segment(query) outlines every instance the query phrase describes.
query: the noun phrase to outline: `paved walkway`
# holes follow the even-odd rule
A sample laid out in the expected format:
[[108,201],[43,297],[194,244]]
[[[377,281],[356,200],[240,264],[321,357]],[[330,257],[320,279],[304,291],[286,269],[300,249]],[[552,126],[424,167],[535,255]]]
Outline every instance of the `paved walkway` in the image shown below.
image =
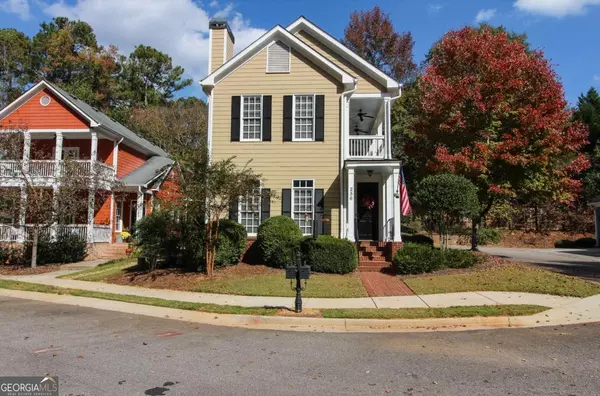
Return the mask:
[[[417,308],[463,306],[519,304],[531,304],[557,308],[579,302],[580,298],[527,293],[497,292],[470,292],[466,293],[452,293],[446,294],[391,296],[359,298],[303,298],[305,308],[325,309],[330,308]],[[242,306],[247,307],[294,307],[294,297],[262,297],[201,293],[147,288],[56,278],[56,277],[73,271],[62,270],[57,272],[34,275],[12,276],[0,276],[0,279],[9,279],[60,287],[127,295],[158,298],[168,300]]]
[[360,277],[370,297],[397,296],[410,296],[415,294],[399,277],[381,272],[361,272]]

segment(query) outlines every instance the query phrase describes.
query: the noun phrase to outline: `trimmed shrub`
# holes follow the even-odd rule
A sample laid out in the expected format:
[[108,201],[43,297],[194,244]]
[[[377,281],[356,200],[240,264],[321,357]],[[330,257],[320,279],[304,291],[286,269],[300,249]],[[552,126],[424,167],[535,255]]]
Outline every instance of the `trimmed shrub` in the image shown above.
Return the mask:
[[355,270],[358,264],[357,252],[354,244],[347,240],[335,238],[329,235],[320,235],[316,240],[311,237],[307,237],[302,240],[301,247],[302,252],[307,264],[311,266],[311,270],[315,272],[342,274],[346,274]]
[[243,225],[228,219],[221,219],[219,222],[219,233],[215,261],[216,266],[225,266],[238,264],[246,248],[247,233]]
[[412,243],[423,244],[428,245],[432,247],[434,246],[434,242],[433,239],[428,236],[420,234],[416,234],[412,235],[408,234],[402,234],[402,241],[406,243]]
[[480,228],[477,233],[477,241],[479,245],[486,245],[491,243],[496,244],[501,242],[502,238],[502,230],[495,228]]
[[179,255],[179,243],[181,235],[180,226],[173,218],[170,212],[163,211],[154,211],[153,213],[143,218],[136,223],[136,229],[135,234],[136,244],[139,248],[147,266],[147,269],[151,271],[157,269],[160,261],[165,260],[172,265],[176,263]]
[[469,268],[480,262],[480,257],[467,250],[459,250],[455,249],[439,250],[423,244],[407,243],[397,251],[393,258],[392,263],[397,274],[419,274],[431,272],[446,268]]
[[396,252],[392,260],[393,266],[397,274],[418,274],[435,271],[442,268],[444,260],[440,250],[434,249],[430,246],[424,244],[410,243],[405,243],[403,247]]
[[264,264],[269,266],[281,268],[291,264],[293,252],[297,248],[302,237],[302,232],[292,218],[285,216],[277,216],[268,218],[259,227],[257,235],[257,242],[261,251]]
[[581,238],[574,241],[570,240],[559,240],[554,243],[556,248],[592,248],[596,246],[596,240],[593,238]]
[[[53,242],[48,236],[41,236],[38,238],[37,255],[37,265],[73,263],[74,262],[82,261],[87,255],[87,241],[76,235],[64,233],[58,235]],[[33,242],[26,242],[24,250],[24,260],[29,266],[31,263],[31,258]]]
[[20,246],[0,245],[0,266],[3,265],[16,266],[18,267],[26,265],[26,261],[24,257],[24,249]]
[[449,249],[442,252],[443,262],[443,267],[454,268],[470,268],[481,261],[481,257],[468,250]]

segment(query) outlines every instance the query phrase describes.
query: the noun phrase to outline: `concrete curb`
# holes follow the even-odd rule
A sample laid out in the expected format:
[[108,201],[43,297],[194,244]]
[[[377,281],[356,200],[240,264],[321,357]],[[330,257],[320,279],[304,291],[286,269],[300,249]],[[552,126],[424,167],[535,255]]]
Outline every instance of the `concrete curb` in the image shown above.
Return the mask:
[[[0,296],[77,306],[161,318],[171,319],[203,324],[261,330],[269,330],[311,332],[340,332],[355,333],[378,332],[419,332],[454,331],[553,326],[567,324],[600,322],[600,315],[585,316],[572,312],[567,308],[556,308],[536,315],[517,317],[488,317],[421,319],[333,319],[275,316],[227,315],[183,310],[99,299],[45,293],[0,289]],[[596,307],[597,301],[592,301]],[[568,317],[568,311],[573,317]]]

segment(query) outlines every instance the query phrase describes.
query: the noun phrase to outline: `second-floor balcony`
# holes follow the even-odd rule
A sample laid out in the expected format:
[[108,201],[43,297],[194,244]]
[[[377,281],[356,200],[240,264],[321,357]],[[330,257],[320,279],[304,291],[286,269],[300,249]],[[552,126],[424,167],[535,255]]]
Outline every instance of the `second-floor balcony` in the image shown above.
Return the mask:
[[58,161],[54,160],[31,160],[26,163],[20,160],[0,160],[0,181],[15,179],[17,180],[24,177],[30,177],[33,179],[52,179],[60,177],[61,174],[73,174],[79,176],[91,177],[93,169],[98,180],[114,180],[116,173],[115,169],[111,166],[98,161],[86,160],[62,160]]
[[391,146],[391,140],[390,103],[389,98],[378,96],[368,96],[364,97],[359,95],[350,99],[347,109],[347,122],[344,135],[345,159],[350,160],[387,160],[392,159]]

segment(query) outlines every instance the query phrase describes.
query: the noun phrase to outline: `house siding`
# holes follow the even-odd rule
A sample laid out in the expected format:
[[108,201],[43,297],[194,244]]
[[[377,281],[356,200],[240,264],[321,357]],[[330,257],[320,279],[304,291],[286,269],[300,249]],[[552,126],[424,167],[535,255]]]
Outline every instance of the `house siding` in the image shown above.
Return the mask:
[[[34,129],[85,129],[89,128],[89,123],[65,105],[53,94],[48,90],[42,90],[6,117],[2,122],[3,126],[13,125],[21,128]],[[51,99],[50,105],[46,106],[40,105],[40,98],[47,94]]]
[[212,42],[211,67],[210,73],[219,68],[223,64],[224,48],[224,43],[225,35],[227,31],[226,29],[212,29],[211,32],[213,37]]
[[368,75],[348,61],[323,44],[306,32],[301,30],[294,35],[305,43],[342,69],[347,73],[358,78],[358,81],[356,93],[360,94],[373,93],[386,93],[387,89]]
[[149,157],[146,155],[132,148],[120,144],[118,151],[117,172],[117,177],[120,178],[130,173],[137,168],[141,166],[146,162]]
[[[290,73],[280,74],[266,74],[266,49],[263,50],[216,85],[213,91],[213,115],[212,154],[215,161],[231,157],[240,167],[248,164],[256,172],[262,175],[263,186],[278,194],[271,201],[271,216],[281,215],[281,190],[291,188],[293,179],[314,179],[315,187],[325,189],[325,211],[331,220],[326,226],[326,232],[339,236],[340,182],[340,95],[343,91],[341,84],[308,60],[292,50],[291,69]],[[324,142],[283,142],[283,96],[295,94],[316,94],[325,96]],[[231,97],[245,94],[255,94],[272,95],[272,142],[230,142],[231,122]]]
[[99,225],[108,225],[110,222],[110,215],[111,195],[102,195],[98,194],[95,199],[96,203],[96,208],[94,218],[94,224]]

